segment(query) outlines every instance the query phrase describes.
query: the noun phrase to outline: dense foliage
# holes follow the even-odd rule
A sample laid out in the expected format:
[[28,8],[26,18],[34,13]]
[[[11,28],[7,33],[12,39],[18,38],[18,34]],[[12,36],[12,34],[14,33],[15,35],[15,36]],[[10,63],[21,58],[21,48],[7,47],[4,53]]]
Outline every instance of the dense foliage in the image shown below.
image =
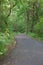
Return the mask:
[[19,32],[24,33],[24,32],[28,33],[31,32],[33,36],[35,34],[37,35],[35,36],[43,37],[43,0],[0,0],[0,55],[6,52],[7,48],[6,50],[6,45],[10,43],[9,41],[11,41],[12,37],[11,39],[12,36],[10,35],[14,33],[12,32],[17,32],[15,33]]

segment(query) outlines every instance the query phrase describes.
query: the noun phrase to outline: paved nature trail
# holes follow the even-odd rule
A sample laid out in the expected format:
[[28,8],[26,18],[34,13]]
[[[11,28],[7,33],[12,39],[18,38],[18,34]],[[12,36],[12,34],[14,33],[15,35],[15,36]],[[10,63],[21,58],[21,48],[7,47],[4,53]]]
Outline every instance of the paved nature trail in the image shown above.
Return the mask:
[[43,43],[37,41],[31,38],[26,36],[27,35],[22,34],[15,36],[15,37],[17,44],[15,49],[13,49],[9,57],[7,59],[6,57],[4,61],[0,63],[0,65],[43,65]]

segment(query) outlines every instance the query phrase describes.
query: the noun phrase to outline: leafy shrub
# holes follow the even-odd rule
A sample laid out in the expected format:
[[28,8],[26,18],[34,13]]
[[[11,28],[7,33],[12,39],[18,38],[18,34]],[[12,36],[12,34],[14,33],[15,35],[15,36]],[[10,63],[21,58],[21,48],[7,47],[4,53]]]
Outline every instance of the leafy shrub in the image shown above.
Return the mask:
[[2,33],[1,31],[0,36],[0,55],[1,55],[5,54],[7,50],[6,45],[8,45],[8,43],[10,39],[10,35],[7,33]]
[[38,35],[34,33],[29,32],[28,35],[33,37],[36,38],[38,37]]
[[0,55],[1,55],[5,53],[7,49],[6,48],[6,41],[4,37],[2,36],[0,36]]
[[34,28],[34,30],[39,36],[43,36],[43,19],[41,19],[41,21],[36,24]]
[[5,33],[0,32],[0,55],[4,55],[7,51],[7,50],[6,46],[12,44],[10,43],[14,40],[13,39],[15,33],[11,32],[9,34],[8,28],[5,32]]

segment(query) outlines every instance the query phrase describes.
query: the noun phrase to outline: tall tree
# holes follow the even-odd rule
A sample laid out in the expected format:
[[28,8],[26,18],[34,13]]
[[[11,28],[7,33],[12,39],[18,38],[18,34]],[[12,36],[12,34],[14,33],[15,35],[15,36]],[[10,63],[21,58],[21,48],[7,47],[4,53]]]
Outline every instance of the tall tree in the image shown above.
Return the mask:
[[32,8],[32,23],[31,27],[31,31],[32,33],[34,29],[34,25],[38,23],[36,22],[39,22],[39,7],[40,3],[39,0],[35,0],[33,3]]

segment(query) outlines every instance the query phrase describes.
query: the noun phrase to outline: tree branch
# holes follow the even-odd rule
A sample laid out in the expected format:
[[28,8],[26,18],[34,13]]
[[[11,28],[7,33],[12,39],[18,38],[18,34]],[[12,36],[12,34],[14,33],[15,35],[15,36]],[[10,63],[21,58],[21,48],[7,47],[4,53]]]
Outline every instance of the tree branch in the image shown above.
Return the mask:
[[5,21],[4,21],[7,26],[7,23],[6,18],[7,20],[11,13],[11,10],[15,7],[17,3],[15,4],[11,7],[8,9],[10,9],[8,15],[6,17]]
[[5,17],[8,18],[10,16],[11,12],[11,11],[16,5],[17,4],[13,5],[14,6],[10,7],[10,10],[7,16]]

